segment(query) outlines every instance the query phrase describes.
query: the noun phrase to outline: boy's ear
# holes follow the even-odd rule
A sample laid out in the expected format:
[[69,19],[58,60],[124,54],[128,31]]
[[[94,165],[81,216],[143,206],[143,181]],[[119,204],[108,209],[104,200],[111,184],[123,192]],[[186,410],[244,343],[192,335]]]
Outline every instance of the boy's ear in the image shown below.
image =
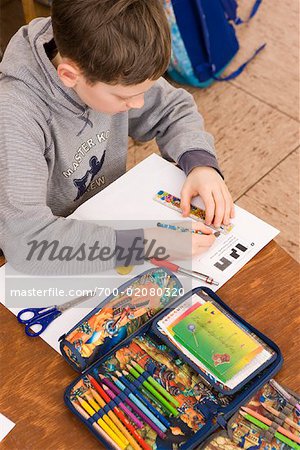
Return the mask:
[[62,62],[58,64],[57,69],[57,73],[59,77],[62,82],[66,87],[73,88],[77,83],[80,73],[79,69],[74,65],[71,64],[67,62]]

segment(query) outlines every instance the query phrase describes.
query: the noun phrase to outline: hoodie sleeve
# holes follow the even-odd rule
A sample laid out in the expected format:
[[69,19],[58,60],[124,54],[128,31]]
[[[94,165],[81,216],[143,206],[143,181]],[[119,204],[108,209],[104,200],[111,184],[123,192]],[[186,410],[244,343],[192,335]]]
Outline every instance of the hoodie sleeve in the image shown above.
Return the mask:
[[176,163],[188,174],[194,167],[201,166],[210,166],[220,171],[217,163],[213,137],[204,130],[203,118],[198,111],[192,95],[185,90],[180,88],[178,89],[170,85],[164,78],[160,78],[154,85],[145,95],[145,103],[142,109],[129,111],[129,135],[134,139],[141,141],[148,141],[155,138],[163,158]]
[[[0,121],[1,125],[0,134],[1,145],[0,150],[1,163],[0,172],[1,209],[0,222],[1,226],[0,239],[0,246],[7,260],[14,269],[28,274],[43,275],[71,275],[93,273],[113,268],[118,265],[118,257],[115,251],[118,246],[131,246],[133,241],[138,237],[143,244],[143,230],[136,230],[130,236],[127,232],[125,237],[114,229],[91,222],[65,218],[55,216],[47,205],[47,182],[49,173],[43,132],[41,125],[33,118],[34,114],[28,114],[23,106],[15,106],[13,101],[0,101]],[[105,258],[90,258],[88,251],[96,246],[100,248],[106,248]],[[39,258],[41,248],[47,249],[43,257]],[[76,258],[70,248],[78,252]],[[70,258],[65,258],[70,249]],[[58,253],[64,247],[64,254]],[[133,257],[131,263],[136,264]],[[98,248],[94,255],[99,253]]]

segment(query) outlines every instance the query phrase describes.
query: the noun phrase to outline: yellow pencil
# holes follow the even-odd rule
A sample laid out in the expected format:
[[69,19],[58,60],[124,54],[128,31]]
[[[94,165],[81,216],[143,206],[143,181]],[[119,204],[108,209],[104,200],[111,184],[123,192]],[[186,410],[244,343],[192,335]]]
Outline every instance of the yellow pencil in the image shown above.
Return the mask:
[[[129,442],[125,437],[118,427],[115,424],[108,412],[108,413],[104,414],[102,418],[112,430],[120,439],[120,440],[124,442],[125,446],[129,444]],[[97,412],[101,409],[101,408],[91,395],[86,392],[83,395],[93,409]]]
[[[115,441],[113,441],[103,429],[95,422],[92,425],[93,427],[102,438],[105,439],[114,450],[119,450],[119,446],[117,445]],[[74,401],[72,401],[72,404],[77,411],[84,419],[88,420],[90,417],[88,413],[78,404]]]
[[[97,422],[100,426],[114,441],[122,450],[125,450],[127,446],[119,438],[110,428],[104,421],[103,419],[99,419]],[[93,408],[90,406],[88,402],[78,396],[77,399],[78,400],[80,404],[90,416],[93,416],[95,412]]]
[[[122,423],[118,418],[113,411],[109,411],[108,414],[110,417],[123,433],[124,435],[128,440],[132,447],[136,450],[142,450],[142,448],[128,431]],[[89,390],[91,391],[92,395],[102,408],[106,405],[106,403],[103,399],[100,394],[93,389]]]

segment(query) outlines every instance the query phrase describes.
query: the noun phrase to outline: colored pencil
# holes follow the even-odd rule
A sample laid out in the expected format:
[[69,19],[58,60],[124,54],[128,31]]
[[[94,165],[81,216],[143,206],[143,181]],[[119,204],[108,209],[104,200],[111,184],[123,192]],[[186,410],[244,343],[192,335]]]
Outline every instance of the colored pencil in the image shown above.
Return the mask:
[[149,401],[139,392],[137,386],[136,387],[134,383],[129,382],[129,380],[124,376],[129,373],[125,371],[124,370],[124,375],[118,371],[115,371],[116,375],[118,376],[120,380],[127,388],[131,390],[134,395],[143,403],[144,403],[147,408],[153,413],[156,418],[168,428],[170,427],[170,422],[168,422],[166,418],[156,409],[155,409]]
[[129,373],[126,376],[126,377],[129,381],[133,383],[134,382],[138,383],[138,388],[144,396],[151,400],[156,406],[158,408],[168,417],[172,417],[172,413],[153,396],[148,390],[144,388],[140,381],[136,379]]
[[[169,404],[165,398],[158,392],[156,390],[145,378],[145,381],[142,383],[144,387],[150,391],[164,406],[170,410],[175,417],[179,414],[177,410],[173,406]],[[133,367],[128,364],[126,364],[126,366],[131,374],[137,379],[140,375]]]
[[280,394],[293,406],[299,411],[300,411],[300,405],[294,397],[290,394],[281,386],[273,379],[271,379],[270,382],[271,386]]
[[177,399],[176,399],[160,384],[151,376],[151,374],[141,367],[137,362],[133,361],[131,361],[131,365],[142,375],[146,378],[149,383],[153,385],[156,389],[159,392],[177,407],[180,405]]
[[[98,419],[97,422],[100,426],[122,450],[123,450],[128,446],[124,444],[124,443],[110,428],[105,422],[103,419]],[[80,404],[90,416],[94,416],[95,412],[91,406],[83,399],[78,396],[77,399],[78,400]]]
[[[269,426],[265,424],[251,415],[247,414],[246,412],[240,411],[240,414],[247,420],[262,429],[267,430],[269,429]],[[276,432],[275,435],[276,438],[290,446],[291,448],[295,449],[300,450],[300,446],[295,442],[278,432]]]
[[[117,404],[107,396],[109,395],[107,395],[104,390],[105,397],[108,397],[109,403],[110,404],[112,405],[113,410],[116,414],[120,420],[125,426],[128,429],[124,431],[125,438],[126,437],[127,438],[133,448],[137,450],[141,448],[145,450],[151,450],[151,448],[134,427],[126,418],[123,413],[119,410],[117,406],[113,406],[113,405]],[[97,394],[97,392],[94,392],[93,395]],[[139,446],[138,444],[137,446],[137,442],[141,445]],[[129,430],[129,434],[127,430]]]
[[[243,407],[241,409],[252,416],[259,420],[265,424],[270,426],[272,425],[272,421],[264,416],[255,411],[254,412],[251,408]],[[300,443],[300,438],[295,435],[281,426],[279,426],[277,430],[280,433],[284,435],[294,441],[298,443]]]
[[175,231],[184,232],[189,232],[193,234],[197,234],[201,235],[205,234],[202,231],[198,230],[194,230],[194,229],[176,225],[169,224],[157,222],[157,227],[168,229]]
[[[140,446],[135,446],[136,442],[133,440],[132,442],[132,437],[128,432],[124,425],[122,423],[118,418],[112,409],[107,412],[107,414],[118,428],[119,430],[126,439],[133,447],[134,448],[140,450]],[[99,405],[102,410],[107,404],[100,395],[95,389],[91,388],[90,390],[92,395],[94,399]],[[111,405],[108,406],[111,407]]]
[[134,415],[132,411],[126,407],[125,403],[120,401],[121,399],[122,398],[116,399],[117,395],[110,389],[104,384],[102,384],[102,387],[108,397],[112,400],[114,400],[115,404],[121,408],[136,425],[138,429],[144,427],[144,424],[140,421],[138,417]]
[[[141,450],[142,448],[137,442],[133,436],[129,433],[127,429],[112,410],[107,413],[108,414],[114,422],[115,424],[123,434],[133,448],[135,450]],[[107,404],[100,395],[95,389],[91,389],[92,394],[101,407],[102,408],[104,408]],[[133,426],[130,430],[134,430]]]
[[[93,427],[102,438],[106,440],[109,445],[115,450],[119,450],[119,447],[109,436],[95,421],[92,425]],[[79,405],[73,401],[72,400],[72,404],[79,414],[86,420],[90,419],[90,415]]]
[[154,415],[151,411],[149,411],[145,405],[123,384],[120,380],[112,375],[111,376],[111,377],[116,386],[128,396],[136,405],[151,421],[163,432],[167,430],[166,426],[161,423]]
[[[118,436],[121,441],[123,441],[126,446],[130,443],[129,442],[117,425],[114,421],[114,420],[111,414],[110,415],[111,411],[106,412],[108,413],[103,414],[102,418],[116,435]],[[83,396],[93,409],[97,412],[101,409],[101,404],[99,407],[99,405],[95,400],[92,395],[85,392]]]
[[[119,419],[124,423],[127,428],[131,425],[120,409],[117,404],[101,386],[91,375],[87,375],[90,381],[93,386],[99,393],[106,402],[111,404],[113,406],[113,410],[116,414]],[[135,424],[138,428],[143,428],[143,424],[124,404],[124,409],[123,409],[130,418]],[[120,406],[121,408],[121,404],[120,402]]]
[[[133,449],[138,450],[142,449],[147,450],[151,450],[151,448],[138,433],[136,430],[124,416],[121,412],[120,418],[116,417],[116,424],[123,433],[133,448]],[[101,408],[108,404],[105,403],[99,393],[92,389],[92,394],[99,404],[101,403]],[[109,399],[109,404],[111,404],[113,413],[116,413],[115,408],[113,405],[114,402]]]
[[[277,417],[281,417],[281,413],[272,407],[268,405],[263,402],[261,402],[262,407],[272,414],[276,416]],[[284,420],[286,424],[287,424],[297,430],[300,431],[300,426],[295,422],[290,419],[286,416],[285,416]]]
[[[104,381],[103,386],[103,388],[108,395],[109,395],[116,403],[118,399],[121,399],[129,405],[133,402],[127,402],[126,396],[118,389],[115,390],[115,391],[109,388]],[[138,414],[140,414],[140,412],[137,407],[135,411],[131,405],[130,407]],[[144,425],[141,421],[143,429]],[[133,403],[134,407],[136,406]],[[116,392],[120,391],[119,392],[119,393]]]
[[119,397],[127,403],[132,409],[134,411],[139,415],[141,419],[145,422],[163,439],[167,436],[137,407],[123,392],[108,379],[106,378],[101,374],[99,374],[99,376],[104,384],[117,396]]

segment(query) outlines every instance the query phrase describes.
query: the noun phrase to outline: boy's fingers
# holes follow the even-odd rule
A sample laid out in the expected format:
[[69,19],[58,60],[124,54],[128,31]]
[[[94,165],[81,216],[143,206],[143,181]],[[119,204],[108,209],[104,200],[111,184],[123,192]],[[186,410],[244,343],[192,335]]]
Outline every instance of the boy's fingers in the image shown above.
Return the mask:
[[189,215],[190,210],[190,206],[192,198],[192,192],[187,188],[183,187],[182,191],[181,192],[181,200],[180,207],[182,211],[182,215],[185,217]]
[[233,203],[231,209],[230,214],[230,218],[234,218],[235,216],[235,207]]
[[199,237],[197,238],[199,239],[193,239],[193,249],[192,253],[194,257],[195,256],[203,253],[208,250],[208,249],[214,242],[216,238],[215,237],[212,233],[211,235],[207,235]]
[[203,201],[205,206],[205,222],[208,226],[209,225],[211,224],[214,217],[215,211],[215,203],[211,192],[207,193],[202,192],[201,195]]
[[192,229],[196,231],[201,231],[203,233],[208,234],[212,234],[213,232],[213,230],[205,225],[204,223],[199,221],[200,222],[193,222],[192,225]]
[[209,247],[213,244],[216,239],[217,238],[213,235],[215,234],[211,234],[211,235],[202,236],[202,238],[201,242],[198,242],[198,246],[201,247]]
[[228,225],[230,220],[230,215],[232,207],[232,200],[230,195],[228,191],[226,189],[225,192],[223,190],[223,194],[225,201],[225,206],[224,221],[223,221],[225,225]]
[[219,227],[220,227],[222,223],[224,218],[225,208],[225,200],[223,196],[223,194],[221,190],[215,190],[217,191],[213,191],[213,195],[215,202],[215,209],[214,226],[218,228]]

